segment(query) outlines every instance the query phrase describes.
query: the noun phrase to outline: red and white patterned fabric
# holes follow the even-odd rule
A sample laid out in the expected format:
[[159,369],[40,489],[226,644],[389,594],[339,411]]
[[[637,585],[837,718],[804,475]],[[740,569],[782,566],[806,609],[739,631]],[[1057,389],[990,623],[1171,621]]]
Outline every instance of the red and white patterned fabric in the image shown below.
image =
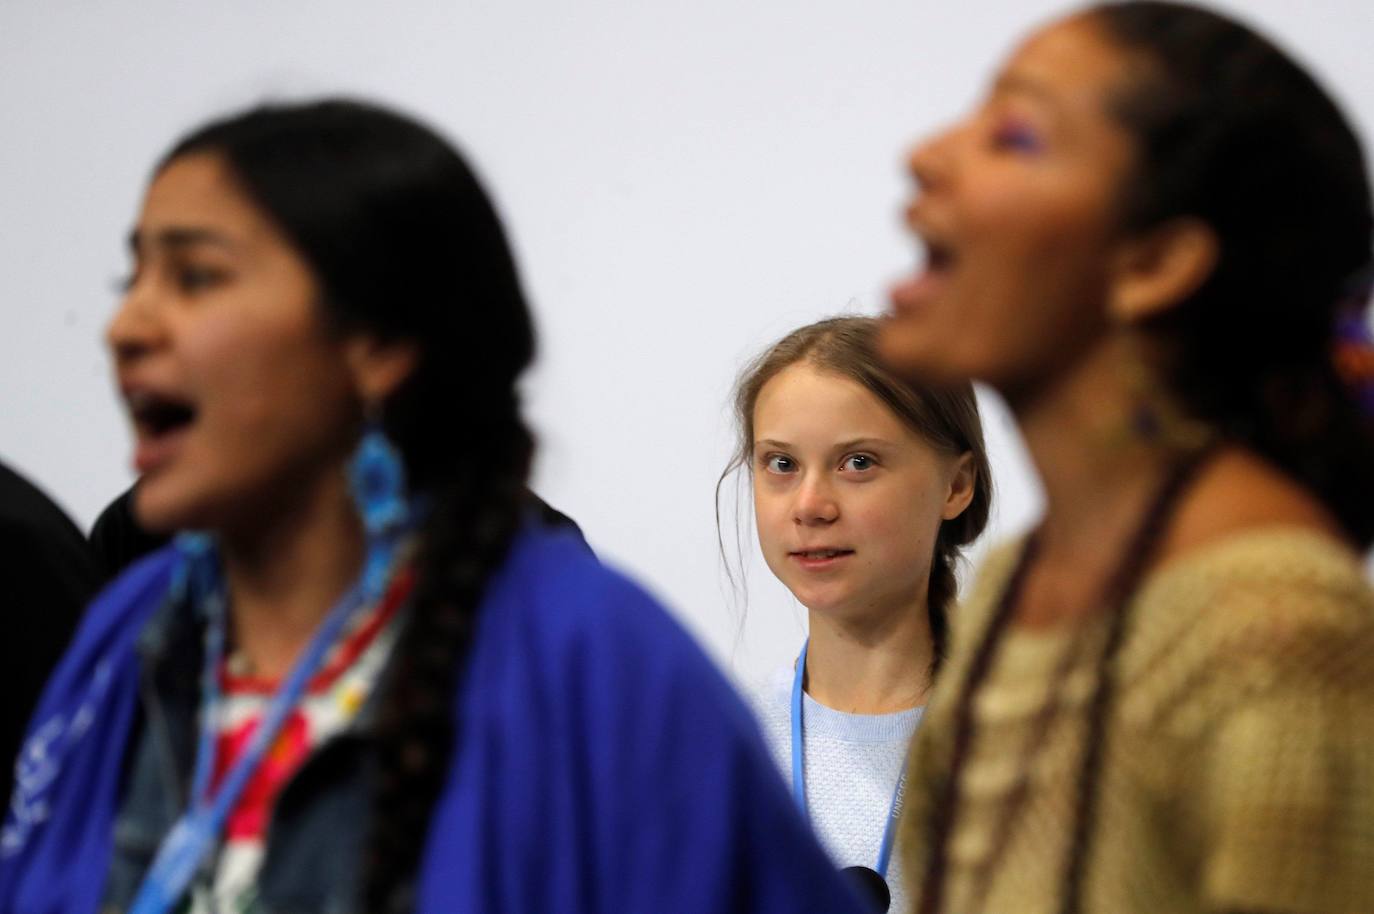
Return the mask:
[[[203,883],[195,887],[189,914],[238,914],[254,910],[257,874],[261,864],[273,805],[278,794],[315,748],[347,727],[371,692],[389,656],[398,632],[397,614],[412,589],[413,575],[403,570],[380,602],[359,612],[311,682],[305,696],[287,718],[277,738],[229,816],[212,886]],[[217,710],[217,741],[211,790],[215,789],[243,751],[263,717],[281,683],[236,672],[242,665],[241,657],[227,656],[220,674],[222,699]]]

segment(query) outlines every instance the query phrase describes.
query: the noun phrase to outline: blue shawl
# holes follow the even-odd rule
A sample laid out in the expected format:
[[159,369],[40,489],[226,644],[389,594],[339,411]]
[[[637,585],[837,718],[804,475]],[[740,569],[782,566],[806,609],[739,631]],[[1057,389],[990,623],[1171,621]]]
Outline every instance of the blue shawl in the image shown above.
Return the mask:
[[[454,699],[456,739],[448,780],[434,811],[417,885],[417,910],[423,914],[622,914],[627,911],[690,914],[844,914],[862,910],[800,818],[747,711],[716,668],[659,605],[632,582],[601,565],[575,536],[531,528],[520,535],[484,595],[466,674]],[[0,852],[0,912],[7,914],[96,914],[111,856],[121,765],[138,701],[137,636],[175,584],[178,556],[170,550],[148,557],[97,598],[34,715]]]
[[15,768],[15,786],[0,837],[0,910],[12,914],[95,914],[105,881],[105,867],[88,863],[110,859],[123,752],[138,704],[139,672],[134,645],[144,625],[168,596],[181,563],[180,554],[170,546],[137,563],[92,602],[65,656],[47,686],[34,713]]

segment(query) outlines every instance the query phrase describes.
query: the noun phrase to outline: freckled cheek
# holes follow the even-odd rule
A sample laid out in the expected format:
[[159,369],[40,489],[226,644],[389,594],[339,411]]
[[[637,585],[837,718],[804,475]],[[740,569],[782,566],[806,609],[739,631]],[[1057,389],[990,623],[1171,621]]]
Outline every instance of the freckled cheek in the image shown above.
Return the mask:
[[759,541],[765,552],[785,548],[786,537],[791,527],[791,513],[786,499],[777,494],[765,492],[755,488],[754,511]]
[[910,502],[899,493],[886,489],[866,494],[862,500],[854,500],[848,507],[848,528],[873,548],[884,548],[906,536],[911,526],[911,511],[903,509]]
[[904,487],[900,490],[886,489],[861,508],[851,509],[852,529],[859,530],[875,560],[887,563],[906,564],[919,557],[930,541],[932,531],[937,524],[939,506],[930,500],[927,493]]

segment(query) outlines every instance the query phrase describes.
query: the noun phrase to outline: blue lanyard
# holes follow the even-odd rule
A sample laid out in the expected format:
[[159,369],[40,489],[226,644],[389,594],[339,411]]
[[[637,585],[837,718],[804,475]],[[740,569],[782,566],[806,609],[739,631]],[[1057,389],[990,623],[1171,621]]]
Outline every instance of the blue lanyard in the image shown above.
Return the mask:
[[[804,642],[796,664],[791,696],[791,733],[792,785],[795,802],[804,816],[809,816],[804,775],[803,710],[803,684],[809,639]],[[895,787],[889,813],[887,817],[875,870],[885,881],[894,844],[896,829],[904,803],[907,773],[905,760]]]
[[311,680],[356,609],[382,598],[387,576],[379,571],[392,565],[401,537],[389,537],[371,547],[363,575],[330,611],[270,703],[259,726],[213,796],[210,792],[217,735],[215,713],[220,703],[219,673],[224,653],[226,604],[212,547],[204,536],[178,537],[190,568],[187,578],[188,596],[200,604],[208,616],[205,636],[206,658],[202,673],[204,703],[189,807],[167,834],[129,910],[130,914],[165,914],[182,898],[203,858],[218,839],[225,821],[292,711],[297,707]]

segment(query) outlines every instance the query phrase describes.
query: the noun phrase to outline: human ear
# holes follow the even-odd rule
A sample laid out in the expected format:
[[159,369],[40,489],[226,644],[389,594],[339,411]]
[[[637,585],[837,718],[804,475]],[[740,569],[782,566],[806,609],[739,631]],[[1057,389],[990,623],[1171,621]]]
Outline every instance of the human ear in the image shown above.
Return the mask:
[[1212,227],[1200,219],[1186,217],[1171,220],[1158,227],[1124,241],[1113,260],[1108,299],[1108,315],[1120,323],[1134,324],[1164,312],[1176,306],[1202,286],[1213,272],[1219,255],[1219,242]]
[[414,371],[419,357],[417,345],[409,341],[384,341],[367,334],[358,334],[344,341],[344,356],[356,391],[364,404],[379,404],[395,392]]
[[948,521],[958,517],[969,505],[974,497],[977,481],[977,474],[972,453],[964,452],[956,460],[942,511],[942,520]]

